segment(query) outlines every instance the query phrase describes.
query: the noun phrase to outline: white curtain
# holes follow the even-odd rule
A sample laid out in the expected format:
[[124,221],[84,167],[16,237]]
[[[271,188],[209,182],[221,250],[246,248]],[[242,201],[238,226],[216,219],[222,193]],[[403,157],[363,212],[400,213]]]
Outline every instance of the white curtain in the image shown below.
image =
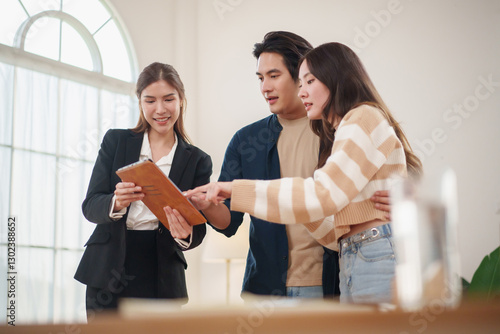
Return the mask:
[[106,130],[115,127],[127,128],[134,126],[137,119],[136,103],[131,96],[118,94],[57,77],[0,63],[0,105],[1,109],[0,150],[0,172],[4,181],[0,183],[0,216],[3,221],[0,225],[0,303],[0,309],[6,310],[7,272],[7,217],[16,216],[16,267],[17,271],[16,302],[16,323],[85,322],[85,286],[72,279],[83,251],[83,246],[95,226],[82,216],[81,206],[101,140]]

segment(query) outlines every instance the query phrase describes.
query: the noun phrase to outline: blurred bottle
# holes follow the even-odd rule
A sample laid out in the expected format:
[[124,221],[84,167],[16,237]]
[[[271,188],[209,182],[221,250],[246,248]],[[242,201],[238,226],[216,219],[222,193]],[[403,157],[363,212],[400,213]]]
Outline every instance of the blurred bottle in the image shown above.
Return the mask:
[[460,276],[457,233],[458,227],[458,211],[456,177],[452,169],[447,168],[438,172],[427,174],[419,181],[408,179],[396,179],[391,189],[392,215],[392,225],[396,257],[396,292],[395,301],[398,306],[407,311],[414,311],[436,302],[446,308],[456,307],[460,302],[462,289]]

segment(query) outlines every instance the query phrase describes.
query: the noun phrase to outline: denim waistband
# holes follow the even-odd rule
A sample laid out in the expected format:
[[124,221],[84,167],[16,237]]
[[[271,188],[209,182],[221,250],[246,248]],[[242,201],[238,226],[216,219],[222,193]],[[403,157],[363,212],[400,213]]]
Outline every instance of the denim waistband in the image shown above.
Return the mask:
[[349,237],[344,238],[339,241],[339,250],[346,248],[354,244],[370,240],[376,240],[383,237],[392,235],[390,223],[386,224],[382,225],[365,230]]

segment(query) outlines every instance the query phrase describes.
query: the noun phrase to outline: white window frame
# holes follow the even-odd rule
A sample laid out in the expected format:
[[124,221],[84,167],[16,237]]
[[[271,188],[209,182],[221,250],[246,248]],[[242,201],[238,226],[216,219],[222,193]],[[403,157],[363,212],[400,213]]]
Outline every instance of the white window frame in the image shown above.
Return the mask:
[[[103,74],[103,64],[99,48],[92,34],[78,19],[63,11],[62,7],[58,10],[46,10],[31,16],[25,21],[18,28],[14,40],[13,46],[0,44],[0,62],[9,65],[57,77],[59,79],[63,79],[94,87],[100,90],[99,95],[102,90],[133,97],[135,93],[135,83],[123,81]],[[25,45],[26,37],[31,27],[39,20],[46,17],[55,18],[71,26],[83,39],[90,53],[92,61],[92,67],[91,71],[25,51]],[[60,247],[57,243],[57,237],[55,237],[52,247],[32,245],[17,245],[18,247],[34,249],[49,249],[53,251],[53,275],[52,279],[53,289],[52,300],[48,301],[47,307],[52,309],[48,312],[47,320],[42,318],[41,322],[75,322],[74,318],[67,319],[58,315],[61,306],[55,305],[58,293],[55,289],[58,253],[66,251],[83,253],[83,245],[75,245],[75,248]],[[111,16],[94,34],[113,19],[121,34],[130,60],[130,72],[134,77],[137,72],[137,63],[134,50],[122,23],[111,7],[106,4],[104,0],[100,0],[101,4],[107,9]],[[0,144],[1,147],[11,148],[10,175],[8,182],[12,183],[11,179],[13,171],[13,158],[14,150],[27,150],[15,147],[13,139],[14,135],[13,129],[10,145]],[[60,154],[58,148],[55,153],[38,152],[28,149],[27,151],[55,156],[56,160],[67,157]],[[12,213],[12,185],[9,185],[9,217]],[[56,205],[59,195],[57,191],[59,182],[56,176],[54,205]],[[82,312],[81,305],[74,305],[76,312]],[[14,123],[16,106],[13,106],[12,122]],[[55,220],[54,234],[58,234],[56,221]],[[59,37],[59,51],[63,40]],[[17,74],[14,70],[14,87]],[[0,246],[7,246],[1,239]],[[13,97],[18,92],[13,88]],[[103,114],[101,109],[98,114],[101,118]],[[76,159],[89,163],[87,159]],[[98,133],[103,133],[102,129],[97,129]],[[80,298],[84,302],[84,294]]]

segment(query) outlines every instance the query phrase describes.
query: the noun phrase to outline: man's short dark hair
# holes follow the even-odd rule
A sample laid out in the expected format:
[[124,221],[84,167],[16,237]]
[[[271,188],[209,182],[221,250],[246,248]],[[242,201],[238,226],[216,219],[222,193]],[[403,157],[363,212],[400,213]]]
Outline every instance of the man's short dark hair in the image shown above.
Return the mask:
[[274,31],[266,34],[262,42],[254,44],[253,56],[258,59],[263,52],[273,52],[282,55],[285,64],[290,74],[296,82],[298,79],[298,65],[299,61],[307,52],[313,48],[309,42],[303,38],[293,33],[284,31]]

